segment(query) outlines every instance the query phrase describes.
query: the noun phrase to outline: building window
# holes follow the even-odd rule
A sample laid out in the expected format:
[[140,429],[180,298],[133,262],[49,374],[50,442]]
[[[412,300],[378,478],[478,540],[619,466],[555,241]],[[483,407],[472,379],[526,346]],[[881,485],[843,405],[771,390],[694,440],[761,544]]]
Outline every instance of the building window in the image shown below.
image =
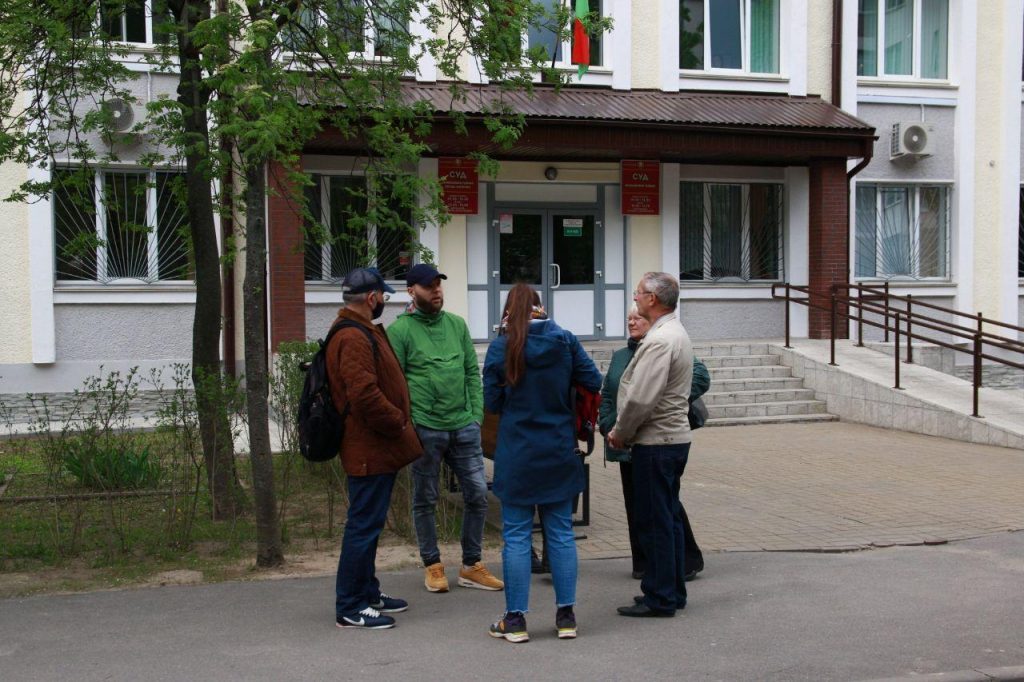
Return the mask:
[[687,70],[728,70],[752,73],[780,74],[780,0],[680,0],[680,47],[679,68]]
[[945,186],[909,186],[858,184],[856,194],[856,264],[855,273],[857,277],[886,279],[897,277],[920,279],[931,278],[946,279],[949,271],[949,188]]
[[[118,42],[144,44],[163,44],[170,42],[170,32],[174,19],[167,6],[166,0],[109,0],[99,3],[99,28],[104,38]],[[73,35],[84,37],[77,25],[72,26]]]
[[[539,0],[539,4],[545,8],[544,18],[530,25],[527,32],[527,44],[530,51],[541,47],[546,55],[545,62],[552,65],[556,68],[571,68],[572,40],[558,41],[557,31],[553,25],[559,7],[564,6],[564,0]],[[602,35],[590,34],[590,66],[599,67],[604,66]],[[602,16],[604,0],[589,0],[590,13]],[[574,5],[570,2],[569,6],[570,10]]]
[[188,228],[183,205],[176,193],[183,190],[184,175],[180,172],[162,171],[153,172],[109,170],[91,171],[60,169],[55,171],[52,198],[57,280],[82,280],[109,283],[137,280],[146,282],[191,280],[193,271],[188,244]]
[[335,41],[350,54],[365,59],[383,58],[388,59],[399,56],[399,52],[409,44],[409,16],[402,12],[402,3],[380,0],[367,5],[366,0],[339,0],[336,4],[327,3],[317,10],[305,8],[300,9],[297,24],[289,27],[283,40],[286,48],[292,52],[314,52],[313,47],[317,42],[328,43]]
[[[319,225],[320,234],[308,229],[305,244],[305,280],[310,281],[339,281],[354,267],[376,266],[387,280],[402,280],[412,263],[415,247],[411,210],[392,199],[386,181],[378,180],[375,196],[367,192],[366,176],[344,175],[313,175],[313,185],[307,187],[306,194],[312,216]],[[371,200],[376,205],[370,210]]]
[[737,184],[682,182],[680,190],[680,280],[723,281],[779,280],[783,278],[783,185],[766,183]]
[[945,80],[948,76],[948,52],[949,0],[859,0],[858,39],[858,76],[934,79]]

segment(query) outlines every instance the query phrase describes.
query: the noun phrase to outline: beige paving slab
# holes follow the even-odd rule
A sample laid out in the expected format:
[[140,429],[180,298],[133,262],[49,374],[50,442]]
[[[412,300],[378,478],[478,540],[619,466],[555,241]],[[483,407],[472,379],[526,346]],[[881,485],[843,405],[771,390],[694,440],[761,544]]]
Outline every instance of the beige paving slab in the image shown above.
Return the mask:
[[[844,422],[814,424],[764,425],[705,429],[697,432],[683,482],[683,498],[696,536],[704,551],[848,551],[882,545],[937,543],[1024,528],[1024,451],[974,444]],[[591,458],[591,525],[579,530],[588,536],[578,543],[581,559],[614,556],[614,547],[628,548],[617,463],[603,467],[600,448]]]

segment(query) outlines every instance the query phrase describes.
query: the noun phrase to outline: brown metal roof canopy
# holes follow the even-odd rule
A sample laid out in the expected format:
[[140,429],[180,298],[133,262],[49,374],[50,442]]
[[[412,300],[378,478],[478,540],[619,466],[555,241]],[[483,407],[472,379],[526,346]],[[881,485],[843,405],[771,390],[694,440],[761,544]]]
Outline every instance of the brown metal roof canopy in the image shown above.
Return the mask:
[[[448,83],[408,83],[403,84],[403,94],[409,103],[429,101],[437,117],[428,143],[437,155],[460,155],[479,150],[501,159],[606,161],[627,158],[659,159],[668,162],[758,165],[805,165],[813,158],[870,158],[875,128],[817,97],[706,92],[620,91],[599,88],[535,86],[533,93],[503,89],[498,85],[462,85],[458,98],[454,98]],[[492,143],[481,122],[486,113],[504,106],[525,116],[526,128],[514,147],[504,151]],[[341,152],[346,145],[340,136],[327,132],[307,152]],[[466,115],[470,122],[468,136],[457,133],[449,119],[451,111]]]

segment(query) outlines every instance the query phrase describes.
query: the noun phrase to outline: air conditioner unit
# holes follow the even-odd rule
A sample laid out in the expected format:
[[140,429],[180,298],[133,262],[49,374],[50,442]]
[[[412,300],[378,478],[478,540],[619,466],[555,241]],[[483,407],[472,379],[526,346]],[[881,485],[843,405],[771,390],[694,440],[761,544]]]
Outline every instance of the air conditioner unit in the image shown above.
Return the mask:
[[129,145],[139,142],[143,136],[133,130],[136,123],[144,118],[145,110],[121,98],[112,98],[100,102],[100,109],[109,116],[110,128],[105,135],[108,142],[124,145]]
[[916,158],[930,156],[933,143],[934,128],[931,124],[920,122],[902,122],[893,124],[891,136],[890,160],[907,157]]

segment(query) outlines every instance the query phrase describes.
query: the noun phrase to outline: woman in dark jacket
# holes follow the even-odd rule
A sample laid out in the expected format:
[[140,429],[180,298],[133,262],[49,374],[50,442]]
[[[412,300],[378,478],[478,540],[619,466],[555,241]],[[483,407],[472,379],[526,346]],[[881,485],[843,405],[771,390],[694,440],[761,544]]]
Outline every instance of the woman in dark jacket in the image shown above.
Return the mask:
[[556,625],[560,639],[576,637],[574,607],[576,599],[577,558],[571,515],[572,499],[584,489],[584,466],[575,451],[576,439],[571,389],[573,383],[595,392],[600,389],[601,375],[574,335],[546,318],[537,293],[526,284],[518,284],[509,292],[504,323],[505,332],[488,347],[483,373],[485,409],[500,415],[496,447],[493,491],[502,503],[503,533],[503,564],[506,604],[505,615],[490,627],[490,635],[513,642],[528,641],[525,618],[528,609],[531,572],[530,554],[534,507],[538,507],[547,538],[547,551],[553,578],[557,610]]
[[[599,414],[599,429],[604,436],[613,428],[617,418],[616,401],[620,378],[634,355],[637,347],[649,329],[650,323],[639,315],[634,305],[627,316],[628,339],[627,346],[615,352],[610,362],[601,392],[601,402]],[[608,461],[619,462],[621,483],[623,492],[632,560],[632,578],[641,579],[646,567],[646,560],[638,538],[633,518],[633,490],[631,457],[629,451],[612,448],[605,440],[605,456]],[[702,553],[695,540],[684,507],[683,514],[685,552],[686,580],[690,580],[704,568]],[[690,394],[690,402],[704,395],[710,385],[710,376],[705,365],[695,357],[693,364],[693,376]]]

